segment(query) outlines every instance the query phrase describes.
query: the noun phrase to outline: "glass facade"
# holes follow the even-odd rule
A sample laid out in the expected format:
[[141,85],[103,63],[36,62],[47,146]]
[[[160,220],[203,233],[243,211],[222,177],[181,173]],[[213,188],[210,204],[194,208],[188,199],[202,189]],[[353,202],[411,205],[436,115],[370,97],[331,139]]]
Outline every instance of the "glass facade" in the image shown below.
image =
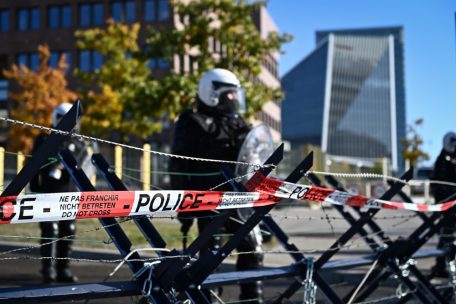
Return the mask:
[[336,35],[333,42],[333,51],[329,111],[327,145],[327,152],[332,155],[368,158],[392,157],[391,108],[390,92],[391,88],[390,80],[389,41],[388,37],[378,38]]
[[296,143],[308,143],[316,145],[321,144],[325,90],[326,67],[328,52],[328,43],[322,45],[302,61],[283,77],[282,82],[282,87],[286,95],[285,100],[282,105],[282,137],[286,140]]
[[394,64],[394,71],[392,71],[394,78],[395,103],[396,131],[396,142],[398,162],[398,170],[403,172],[405,164],[402,154],[403,146],[402,139],[406,137],[406,105],[405,94],[404,63],[403,29],[400,27],[387,27],[383,28],[368,28],[364,29],[342,30],[322,31],[316,32],[316,39],[317,43],[327,40],[329,34],[332,33],[337,37],[339,35],[345,35],[361,37],[385,37],[392,36],[393,40],[393,49],[392,53]]
[[308,56],[282,78],[282,86],[285,92],[285,99],[282,105],[283,138],[297,144],[319,144],[329,155],[361,159],[371,159],[388,158],[395,170],[403,171],[404,165],[401,139],[405,137],[406,132],[403,45],[402,28],[380,28],[372,29],[317,32],[317,49]]

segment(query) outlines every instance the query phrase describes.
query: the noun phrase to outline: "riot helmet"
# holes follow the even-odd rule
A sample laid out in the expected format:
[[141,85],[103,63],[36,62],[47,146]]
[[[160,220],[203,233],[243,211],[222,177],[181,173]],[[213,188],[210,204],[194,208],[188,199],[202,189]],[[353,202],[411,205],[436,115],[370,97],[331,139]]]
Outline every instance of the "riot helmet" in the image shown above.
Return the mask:
[[456,132],[451,131],[446,133],[443,139],[443,147],[446,153],[447,152],[449,154],[455,154],[456,150]]
[[233,114],[234,113],[245,113],[245,98],[244,89],[241,87],[239,79],[231,72],[225,69],[217,68],[208,71],[201,76],[198,87],[198,95],[199,99],[202,103],[223,113]]
[[65,102],[58,105],[53,111],[51,115],[52,125],[54,127],[56,127],[62,118],[66,113],[68,113],[72,106],[72,104],[68,103]]

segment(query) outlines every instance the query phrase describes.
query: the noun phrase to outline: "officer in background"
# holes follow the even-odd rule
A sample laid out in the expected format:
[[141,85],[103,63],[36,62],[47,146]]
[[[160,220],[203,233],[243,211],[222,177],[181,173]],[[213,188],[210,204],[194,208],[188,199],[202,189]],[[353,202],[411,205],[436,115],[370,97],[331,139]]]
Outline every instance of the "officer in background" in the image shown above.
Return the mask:
[[[433,174],[431,178],[434,181],[440,181],[456,183],[456,132],[449,132],[444,136],[443,143],[443,147],[435,163]],[[448,246],[454,241],[455,219],[453,211],[449,211],[442,214],[443,225],[440,234],[439,242],[437,248],[442,249]],[[456,198],[456,186],[444,185],[436,183],[432,183],[431,188],[436,204],[451,200]],[[437,277],[448,277],[448,273],[446,265],[445,255],[437,258],[435,266],[432,269],[432,274]]]
[[[43,282],[47,284],[55,282],[70,283],[77,282],[77,277],[73,275],[69,267],[69,257],[71,252],[71,248],[75,232],[75,220],[66,221],[50,222],[40,222],[41,234],[41,244],[40,251],[42,258],[42,270]],[[38,174],[30,181],[30,191],[37,193],[73,192],[77,190],[64,166],[60,161],[58,155],[55,155],[49,159],[49,163],[41,168]],[[58,150],[65,149],[70,150],[80,165],[83,166],[81,161],[88,159],[87,149],[88,145],[84,140],[71,137],[67,137]],[[53,110],[51,119],[54,129],[61,119],[73,106],[69,103],[62,103]],[[41,134],[36,137],[33,147],[33,154],[49,135]]]
[[[237,160],[240,148],[250,128],[240,115],[245,109],[244,93],[239,80],[232,72],[224,69],[217,68],[208,71],[202,76],[199,82],[196,108],[186,110],[179,116],[175,125],[172,149],[172,153],[175,154],[201,158],[227,160],[233,161]],[[188,190],[207,190],[222,183],[226,180],[219,174],[221,163],[205,162],[171,158],[170,165],[170,171],[185,173],[185,175],[171,175],[171,184],[173,189]],[[240,300],[253,300],[248,303],[262,303],[262,289],[260,283],[241,284],[241,291]],[[256,269],[262,265],[262,254],[245,254],[238,257],[236,268],[240,270]],[[255,251],[258,245],[254,237],[249,234],[236,249],[241,252]],[[213,213],[205,212],[198,212],[198,229],[200,233],[211,220]],[[188,217],[196,214],[182,213],[180,218],[182,225],[181,230],[185,237],[193,222],[193,218]],[[234,232],[241,224],[229,220],[225,226],[226,232]],[[227,191],[233,190],[227,184],[214,190]],[[202,251],[210,250],[218,246],[214,239],[212,243]],[[236,216],[235,211],[232,216]]]

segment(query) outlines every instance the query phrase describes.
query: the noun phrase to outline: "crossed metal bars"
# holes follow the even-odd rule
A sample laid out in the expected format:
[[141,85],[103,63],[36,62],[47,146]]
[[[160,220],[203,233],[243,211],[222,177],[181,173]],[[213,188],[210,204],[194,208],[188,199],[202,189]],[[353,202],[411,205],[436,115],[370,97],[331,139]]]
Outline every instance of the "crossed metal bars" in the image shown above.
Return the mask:
[[[253,213],[220,250],[205,253],[201,257],[196,257],[197,252],[210,241],[213,235],[229,218],[229,211],[223,211],[215,214],[210,224],[184,251],[157,252],[161,260],[160,264],[152,265],[144,262],[139,253],[131,250],[131,243],[116,220],[112,218],[105,218],[100,220],[135,276],[135,280],[123,282],[63,285],[49,287],[0,289],[0,302],[11,303],[26,299],[29,303],[67,300],[70,296],[74,300],[139,295],[141,294],[152,303],[177,303],[183,299],[189,299],[194,303],[210,303],[199,287],[208,288],[231,284],[288,277],[296,277],[295,281],[276,299],[275,303],[280,303],[304,286],[308,303],[315,302],[315,286],[331,303],[345,303],[356,291],[352,290],[343,300],[321,276],[321,270],[358,266],[378,260],[378,266],[372,273],[355,300],[362,300],[369,296],[382,281],[394,273],[409,289],[414,291],[413,296],[423,303],[444,303],[451,294],[440,295],[414,265],[407,263],[413,256],[420,257],[449,253],[440,251],[428,252],[418,251],[431,236],[438,232],[442,224],[440,215],[436,213],[428,217],[420,214],[424,222],[407,239],[393,241],[385,235],[373,217],[379,210],[369,210],[364,212],[354,207],[359,217],[357,218],[340,206],[334,206],[350,224],[350,228],[328,249],[314,262],[303,255],[295,245],[290,243],[287,235],[273,219],[266,216],[274,206],[255,208]],[[285,250],[289,251],[295,263],[288,266],[229,273],[212,273],[237,246],[242,239],[262,220],[267,228],[279,241]],[[60,143],[64,140],[64,135],[52,134],[1,195],[17,195],[45,162],[49,156],[56,152]],[[329,261],[344,245],[357,234],[361,235],[369,245],[373,252],[373,256],[343,261]],[[69,151],[61,151],[60,156],[75,183],[81,191],[95,191],[94,187],[79,166]],[[137,217],[133,220],[152,248],[165,248],[166,243],[148,217]],[[109,165],[101,155],[94,155],[93,162],[113,190],[128,190],[116,175],[109,170]],[[270,167],[265,167],[255,174],[245,186],[234,181],[228,169],[223,172],[236,190],[243,191],[261,182],[271,171]],[[312,165],[313,154],[309,154],[303,162],[287,177],[286,181],[296,182],[305,175]],[[78,121],[79,105],[77,103],[56,128],[65,131],[70,131]],[[381,198],[387,200],[397,194],[405,196],[400,190],[403,184],[395,182]],[[283,148],[281,145],[265,163],[278,165],[283,155]],[[363,226],[367,226],[375,233],[380,240],[373,240]],[[412,281],[408,275],[404,275],[404,264],[416,279]],[[343,190],[334,179],[327,178],[331,184],[340,190]],[[409,180],[412,176],[410,171],[403,175],[402,179]],[[316,177],[308,174],[314,183],[320,183]],[[412,296],[408,294],[402,301]]]
[[[412,255],[416,253],[424,243],[411,238],[393,240],[389,237],[385,235],[383,231],[371,217],[367,223],[367,225],[375,235],[379,237],[379,242],[371,238],[363,238],[372,250],[375,257],[378,262],[369,276],[370,280],[367,281],[364,288],[361,292],[355,299],[359,301],[363,300],[369,295],[378,287],[380,282],[386,279],[393,274],[405,285],[411,290],[414,290],[413,295],[419,300],[424,303],[445,303],[446,301],[432,285],[429,278],[425,277],[417,268],[413,260]],[[325,176],[326,180],[336,189],[342,191],[346,191],[337,180],[331,176]],[[424,225],[435,225],[424,213],[418,213],[418,217],[422,219]],[[337,205],[336,209],[350,222],[353,218],[350,213],[342,210]],[[428,251],[428,255],[439,255],[446,254],[445,251],[437,250]],[[401,191],[397,192],[406,202],[413,202],[410,198]],[[361,218],[365,214],[357,206],[352,208]],[[347,294],[344,300],[349,300],[354,294],[356,288]],[[410,275],[415,276],[415,281],[411,280]],[[359,232],[364,233],[364,228]],[[318,182],[314,176],[314,182]],[[406,297],[411,297],[412,293]]]

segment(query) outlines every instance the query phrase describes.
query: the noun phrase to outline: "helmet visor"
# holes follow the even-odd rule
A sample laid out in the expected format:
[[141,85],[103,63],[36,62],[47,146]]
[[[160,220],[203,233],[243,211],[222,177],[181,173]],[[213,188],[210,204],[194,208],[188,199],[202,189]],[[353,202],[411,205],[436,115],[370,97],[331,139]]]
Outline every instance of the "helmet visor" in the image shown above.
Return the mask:
[[218,97],[219,102],[217,106],[220,110],[232,113],[245,113],[246,109],[246,106],[244,89],[240,87],[224,87],[215,91]]

